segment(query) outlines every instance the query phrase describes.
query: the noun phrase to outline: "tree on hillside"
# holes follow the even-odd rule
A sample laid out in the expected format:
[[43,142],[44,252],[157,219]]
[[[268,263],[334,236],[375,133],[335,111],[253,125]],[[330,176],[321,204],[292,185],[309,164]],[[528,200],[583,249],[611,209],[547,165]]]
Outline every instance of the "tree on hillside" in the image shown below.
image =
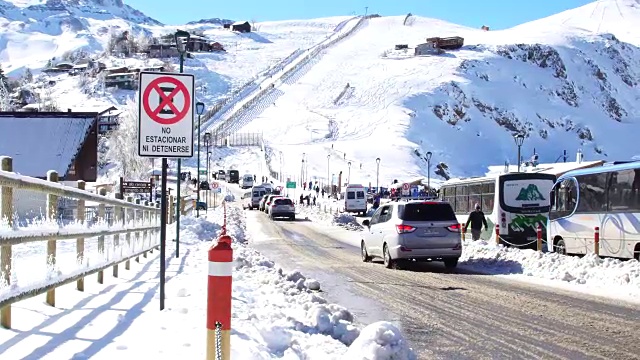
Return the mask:
[[3,69],[1,65],[0,66],[0,81],[5,88],[9,89],[9,82],[7,77],[5,74]]
[[137,153],[138,133],[138,103],[130,98],[126,102],[122,113],[119,118],[119,126],[107,136],[109,148],[106,155],[107,161],[113,164],[117,172],[122,176],[132,179],[142,179],[147,177],[147,173],[150,164],[145,158],[139,157]]
[[30,84],[33,82],[34,78],[34,77],[30,69],[28,68],[26,68],[22,78],[22,83],[25,84]]

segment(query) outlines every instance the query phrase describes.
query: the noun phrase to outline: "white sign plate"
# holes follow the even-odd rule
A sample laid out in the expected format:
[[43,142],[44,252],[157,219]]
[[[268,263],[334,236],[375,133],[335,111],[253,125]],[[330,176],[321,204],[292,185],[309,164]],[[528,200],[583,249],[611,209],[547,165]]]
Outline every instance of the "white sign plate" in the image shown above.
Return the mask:
[[194,122],[194,89],[195,83],[193,75],[187,74],[150,72],[140,72],[139,101],[139,122],[138,155],[142,157],[187,158],[193,156]]

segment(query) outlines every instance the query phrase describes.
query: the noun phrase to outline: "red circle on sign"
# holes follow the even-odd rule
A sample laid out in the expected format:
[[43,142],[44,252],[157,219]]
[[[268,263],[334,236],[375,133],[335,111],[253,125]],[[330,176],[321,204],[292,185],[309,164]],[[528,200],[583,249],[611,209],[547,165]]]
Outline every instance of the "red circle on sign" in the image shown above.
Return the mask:
[[[146,114],[154,121],[163,125],[172,125],[182,120],[190,109],[191,101],[189,92],[186,86],[175,78],[167,76],[154,79],[145,88],[142,99],[144,109]],[[151,93],[154,89],[161,100],[159,105],[155,109],[151,109],[149,101]],[[183,95],[184,99],[184,105],[182,110],[177,109],[172,100],[180,91]],[[160,87],[160,83],[169,83],[175,86],[171,93],[167,95]],[[166,107],[169,107],[175,116],[164,118],[159,116],[160,111]]]
[[403,186],[403,190],[409,190],[410,187],[408,183],[404,183]]
[[217,182],[213,182],[212,186],[214,190],[215,189],[219,187],[219,185]]

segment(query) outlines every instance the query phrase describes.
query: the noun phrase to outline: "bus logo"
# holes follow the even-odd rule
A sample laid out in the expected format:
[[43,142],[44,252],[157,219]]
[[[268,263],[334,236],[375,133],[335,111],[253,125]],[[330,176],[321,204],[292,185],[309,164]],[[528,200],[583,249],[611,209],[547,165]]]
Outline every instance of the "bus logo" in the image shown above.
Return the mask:
[[526,188],[522,188],[516,198],[516,200],[521,201],[534,201],[545,200],[544,196],[543,195],[535,184],[529,184]]

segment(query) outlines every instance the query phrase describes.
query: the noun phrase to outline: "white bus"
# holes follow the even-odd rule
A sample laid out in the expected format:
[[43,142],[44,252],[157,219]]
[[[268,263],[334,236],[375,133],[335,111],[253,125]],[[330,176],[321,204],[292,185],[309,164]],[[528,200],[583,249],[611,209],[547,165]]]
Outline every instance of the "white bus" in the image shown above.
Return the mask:
[[559,178],[553,188],[547,238],[551,240],[549,250],[564,254],[582,254],[593,253],[595,248],[594,236],[595,227],[599,227],[599,254],[604,256],[628,259],[640,259],[640,162],[630,162],[568,172]]
[[491,176],[462,179],[453,179],[443,183],[439,192],[440,199],[451,204],[460,223],[466,223],[469,213],[474,210],[474,205],[479,203],[486,217],[489,229],[482,232],[481,239],[495,241],[495,225],[499,223],[501,239],[505,240],[508,246],[509,243],[520,246],[530,243],[529,247],[534,247],[537,234],[537,226],[541,225],[543,232],[543,238],[546,233],[545,229],[550,205],[550,192],[556,179],[556,175],[540,173],[505,173]]

